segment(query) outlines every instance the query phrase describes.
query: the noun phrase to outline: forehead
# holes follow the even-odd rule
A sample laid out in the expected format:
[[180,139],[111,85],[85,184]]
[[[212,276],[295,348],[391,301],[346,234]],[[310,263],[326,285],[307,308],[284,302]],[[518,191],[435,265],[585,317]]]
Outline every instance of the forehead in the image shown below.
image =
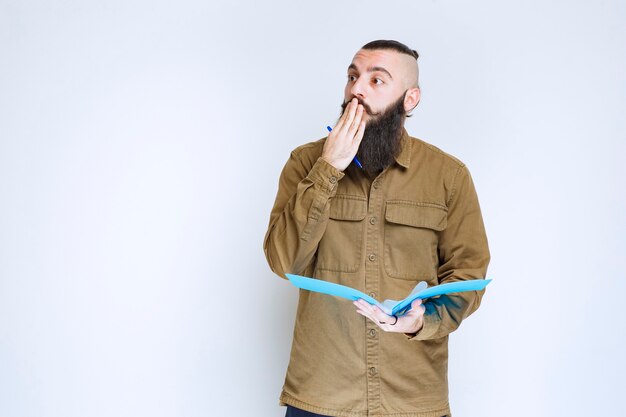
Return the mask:
[[360,72],[364,72],[371,67],[382,67],[391,73],[392,76],[399,72],[401,65],[399,58],[399,53],[392,50],[364,50],[362,49],[357,52],[352,60],[351,64],[355,66]]

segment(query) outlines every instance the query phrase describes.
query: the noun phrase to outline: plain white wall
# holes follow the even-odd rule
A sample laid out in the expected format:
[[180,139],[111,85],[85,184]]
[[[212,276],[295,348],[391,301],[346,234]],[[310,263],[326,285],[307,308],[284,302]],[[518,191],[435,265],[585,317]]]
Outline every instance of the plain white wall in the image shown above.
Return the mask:
[[478,190],[492,252],[491,283],[480,309],[450,338],[450,398],[454,416],[585,416],[618,414],[623,388],[625,337],[622,301],[625,284],[626,43],[626,7],[623,1],[424,1],[294,2],[112,1],[0,1],[0,417],[144,416],[283,416],[278,400],[289,356],[298,291],[269,271],[261,248],[281,169],[293,147],[325,136],[325,126],[338,118],[347,65],[360,45],[377,38],[397,39],[419,50],[423,99],[406,129],[461,159],[469,166]]

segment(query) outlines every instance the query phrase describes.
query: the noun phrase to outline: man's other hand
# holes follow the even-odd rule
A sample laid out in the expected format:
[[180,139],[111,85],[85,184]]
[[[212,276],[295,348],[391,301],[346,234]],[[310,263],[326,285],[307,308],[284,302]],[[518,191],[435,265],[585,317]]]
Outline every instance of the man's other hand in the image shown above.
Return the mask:
[[411,309],[405,315],[398,317],[388,315],[375,305],[371,305],[366,301],[361,299],[352,302],[357,308],[358,313],[368,318],[379,326],[383,330],[389,332],[395,332],[411,334],[416,333],[423,327],[423,317],[425,309],[420,298],[415,300],[411,303]]

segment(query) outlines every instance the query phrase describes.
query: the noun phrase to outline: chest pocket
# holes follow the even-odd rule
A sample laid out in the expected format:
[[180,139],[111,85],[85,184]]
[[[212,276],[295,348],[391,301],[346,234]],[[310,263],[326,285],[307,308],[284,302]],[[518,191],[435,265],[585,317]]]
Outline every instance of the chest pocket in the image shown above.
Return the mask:
[[447,211],[445,207],[430,203],[422,203],[402,201],[387,201],[385,211],[384,252],[385,270],[390,277],[411,280],[427,280],[429,284],[436,283],[437,278],[438,256],[437,252],[438,240],[438,233],[447,227]]
[[342,272],[356,272],[361,262],[364,221],[367,209],[366,197],[345,195],[336,195],[331,201],[328,225],[318,247],[317,265],[318,269]]

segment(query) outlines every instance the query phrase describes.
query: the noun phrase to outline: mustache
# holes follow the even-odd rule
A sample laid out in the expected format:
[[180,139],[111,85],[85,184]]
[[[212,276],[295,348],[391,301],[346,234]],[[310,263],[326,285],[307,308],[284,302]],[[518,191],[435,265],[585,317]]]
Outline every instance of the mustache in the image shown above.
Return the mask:
[[[377,116],[381,114],[381,112],[373,112],[370,106],[367,104],[361,99],[357,97],[358,103],[362,105],[367,114],[371,116]],[[352,99],[351,97],[347,102],[345,102],[341,105],[342,111],[343,112]]]

